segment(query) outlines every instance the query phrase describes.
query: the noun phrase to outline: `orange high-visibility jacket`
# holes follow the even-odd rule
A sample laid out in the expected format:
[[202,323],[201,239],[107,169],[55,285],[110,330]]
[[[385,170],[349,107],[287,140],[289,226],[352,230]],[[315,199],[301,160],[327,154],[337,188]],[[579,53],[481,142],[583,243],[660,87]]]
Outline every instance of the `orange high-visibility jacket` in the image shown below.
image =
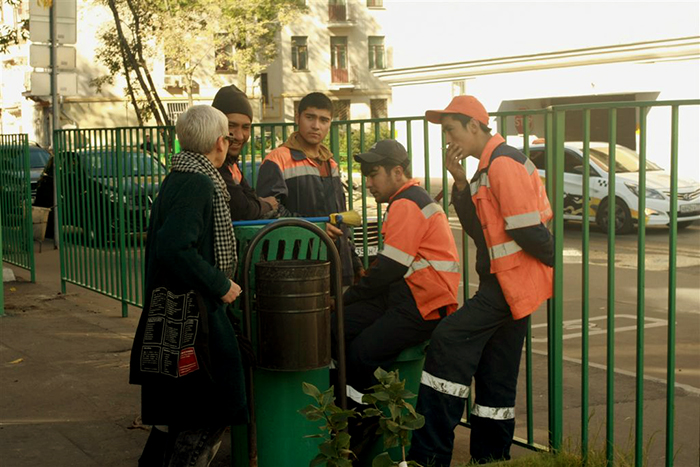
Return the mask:
[[442,209],[419,184],[417,180],[411,179],[391,198],[382,229],[385,244],[379,255],[390,259],[408,268],[403,276],[410,289],[420,312],[424,319],[436,319],[440,317],[439,309],[443,307],[448,315],[457,309],[457,293],[461,277],[457,249],[446,215]]
[[552,218],[552,209],[535,165],[520,152],[508,146],[500,135],[496,134],[488,142],[481,156],[477,172],[470,183],[471,196],[484,231],[484,235],[489,252],[491,272],[496,276],[515,320],[529,315],[544,301],[552,296],[553,269],[524,251],[508,233],[509,230],[545,224]]

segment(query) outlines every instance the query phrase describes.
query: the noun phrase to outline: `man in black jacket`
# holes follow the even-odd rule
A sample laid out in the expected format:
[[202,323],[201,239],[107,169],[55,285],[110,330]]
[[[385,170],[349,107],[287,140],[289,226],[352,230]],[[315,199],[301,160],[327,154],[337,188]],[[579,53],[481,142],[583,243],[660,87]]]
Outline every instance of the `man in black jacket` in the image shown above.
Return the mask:
[[229,146],[227,157],[223,165],[218,169],[226,184],[228,192],[231,196],[229,203],[232,221],[276,217],[278,204],[274,196],[264,197],[258,197],[245,179],[238,166],[237,162],[243,147],[250,137],[253,114],[251,105],[246,95],[234,85],[230,85],[221,88],[217,93],[211,105],[225,114],[229,122],[229,132],[233,139]]

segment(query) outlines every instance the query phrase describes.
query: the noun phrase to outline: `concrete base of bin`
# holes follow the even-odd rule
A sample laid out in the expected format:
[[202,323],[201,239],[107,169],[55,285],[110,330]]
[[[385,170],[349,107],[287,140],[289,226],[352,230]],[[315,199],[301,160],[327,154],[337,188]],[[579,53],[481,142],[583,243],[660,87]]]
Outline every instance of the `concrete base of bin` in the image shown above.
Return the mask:
[[[398,370],[400,379],[406,381],[405,388],[417,396],[420,385],[421,376],[425,359],[426,349],[429,341],[426,342],[404,350],[398,357],[396,362],[386,369],[388,371]],[[365,451],[353,465],[360,467],[371,467],[373,459],[384,451],[384,442],[383,437],[376,442],[372,448]],[[398,447],[387,450],[394,461],[399,462],[402,458],[401,448]],[[407,401],[415,407],[417,403],[417,397]]]
[[[307,466],[318,453],[318,445],[323,441],[319,438],[304,438],[308,435],[321,434],[320,428],[322,421],[310,422],[298,411],[315,401],[303,392],[301,383],[306,382],[314,385],[322,392],[330,387],[329,368],[305,371],[273,371],[256,369],[254,375],[257,424],[258,467],[294,467]],[[247,426],[231,426],[232,466],[249,466]]]

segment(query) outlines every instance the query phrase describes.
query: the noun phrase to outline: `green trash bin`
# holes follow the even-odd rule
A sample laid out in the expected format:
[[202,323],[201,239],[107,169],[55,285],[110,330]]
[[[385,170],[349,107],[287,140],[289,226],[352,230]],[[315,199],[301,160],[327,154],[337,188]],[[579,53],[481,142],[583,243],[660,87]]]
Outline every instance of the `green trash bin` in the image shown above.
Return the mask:
[[[261,351],[259,344],[281,336],[285,342],[278,343],[276,350],[282,352],[285,345],[290,345],[290,353],[299,353],[299,346],[270,326],[294,327],[301,325],[299,333],[308,339],[321,341],[321,333],[330,336],[329,293],[319,294],[319,287],[330,287],[326,246],[316,234],[305,228],[296,226],[286,226],[268,233],[255,244],[248,276],[250,293],[259,286],[265,289],[257,292],[259,296],[252,302],[252,338],[260,364],[253,372],[255,411],[256,415],[258,467],[294,467],[307,466],[318,453],[318,445],[323,441],[319,438],[306,438],[307,435],[320,434],[321,421],[310,422],[298,412],[313,401],[302,391],[302,382],[311,383],[323,391],[330,387],[330,345],[319,344],[311,356],[277,356],[268,349]],[[243,284],[244,260],[249,247],[264,225],[238,226],[234,223],[239,259],[238,282]],[[247,426],[236,426],[231,428],[232,454],[232,466],[249,466]],[[320,269],[307,278],[308,272],[301,271],[305,278],[299,279],[298,287],[286,278],[304,261],[309,261],[310,269]],[[305,297],[282,300],[276,295],[285,293]],[[240,316],[243,306],[238,303],[233,312]],[[274,287],[275,279],[280,281],[280,287]],[[303,282],[317,282],[314,287]],[[315,225],[324,230],[323,223]],[[292,272],[280,271],[282,267]],[[326,273],[321,272],[324,264]],[[301,310],[295,308],[314,308]]]
[[[425,357],[429,340],[416,346],[405,349],[397,358],[396,362],[390,366],[385,370],[390,371],[398,370],[400,380],[406,380],[405,389],[417,395],[419,390]],[[385,451],[384,446],[384,442],[383,437],[378,439],[371,449],[366,450],[353,465],[360,467],[371,467],[373,459],[381,453]],[[397,447],[388,450],[391,457],[396,462],[400,461],[402,457],[401,448]],[[407,401],[415,407],[417,403],[417,397]]]

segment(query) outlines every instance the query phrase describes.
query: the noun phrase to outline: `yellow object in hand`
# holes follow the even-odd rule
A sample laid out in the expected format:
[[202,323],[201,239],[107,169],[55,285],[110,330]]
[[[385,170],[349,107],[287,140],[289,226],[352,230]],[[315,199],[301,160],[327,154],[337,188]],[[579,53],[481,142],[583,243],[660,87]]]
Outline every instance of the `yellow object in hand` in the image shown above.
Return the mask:
[[330,214],[329,218],[331,223],[335,225],[342,223],[352,227],[357,227],[362,225],[362,218],[355,210],[345,211],[345,212]]

